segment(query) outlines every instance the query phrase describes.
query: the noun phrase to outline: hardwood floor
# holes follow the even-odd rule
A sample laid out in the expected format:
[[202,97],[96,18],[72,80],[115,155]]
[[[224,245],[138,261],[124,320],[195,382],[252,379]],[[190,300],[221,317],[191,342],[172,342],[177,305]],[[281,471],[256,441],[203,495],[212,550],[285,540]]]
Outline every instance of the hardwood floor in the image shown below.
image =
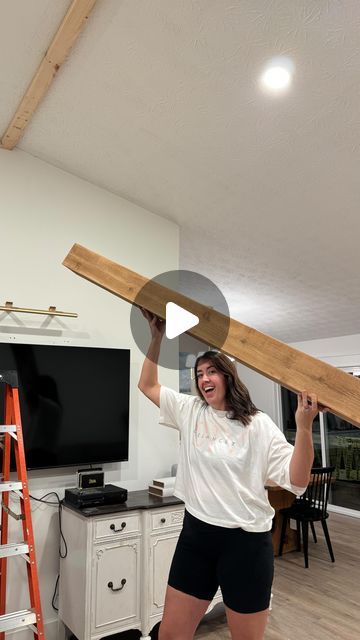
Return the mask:
[[[340,515],[331,513],[328,521],[329,531],[335,557],[335,563],[331,562],[320,524],[315,525],[318,536],[316,545],[309,536],[309,569],[304,569],[303,553],[292,552],[275,559],[275,578],[273,588],[273,606],[264,640],[353,640],[360,637],[360,609],[359,605],[360,581],[360,519]],[[227,628],[224,613],[202,622],[196,633],[197,640],[227,640],[231,637]]]

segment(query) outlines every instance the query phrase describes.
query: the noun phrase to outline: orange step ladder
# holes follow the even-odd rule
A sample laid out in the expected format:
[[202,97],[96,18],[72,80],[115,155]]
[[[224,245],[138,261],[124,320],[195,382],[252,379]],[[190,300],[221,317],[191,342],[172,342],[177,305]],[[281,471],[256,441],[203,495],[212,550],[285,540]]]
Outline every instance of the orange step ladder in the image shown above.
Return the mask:
[[[0,371],[0,393],[4,384],[4,424],[0,424],[1,447],[3,451],[2,466],[2,480],[0,484],[0,493],[2,494],[1,511],[0,562],[0,640],[4,640],[6,632],[28,627],[33,631],[35,639],[45,640],[36,562],[30,502],[21,419],[17,375],[16,371]],[[8,558],[21,555],[26,561],[29,591],[30,608],[25,610],[6,613],[6,596],[7,562]],[[9,515],[22,522],[23,542],[8,543],[8,521]],[[13,512],[9,506],[9,498],[12,491],[20,498],[20,514]],[[10,481],[10,462],[12,444],[14,448],[17,481]]]

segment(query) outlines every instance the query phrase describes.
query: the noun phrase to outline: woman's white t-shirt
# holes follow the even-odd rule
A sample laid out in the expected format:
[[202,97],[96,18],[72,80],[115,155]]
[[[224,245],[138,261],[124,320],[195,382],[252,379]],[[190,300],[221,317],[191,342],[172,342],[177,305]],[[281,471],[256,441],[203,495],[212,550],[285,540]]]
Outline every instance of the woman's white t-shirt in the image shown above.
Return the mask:
[[160,396],[160,423],[178,429],[181,434],[181,445],[175,489],[175,495],[184,501],[187,510],[195,517],[207,523],[230,528],[239,527],[251,532],[267,531],[271,529],[274,511],[269,502],[265,485],[278,485],[300,496],[306,489],[291,485],[289,470],[293,447],[268,415],[258,412],[247,426],[238,421],[226,418],[226,412],[213,409],[198,397],[178,393],[162,385]]

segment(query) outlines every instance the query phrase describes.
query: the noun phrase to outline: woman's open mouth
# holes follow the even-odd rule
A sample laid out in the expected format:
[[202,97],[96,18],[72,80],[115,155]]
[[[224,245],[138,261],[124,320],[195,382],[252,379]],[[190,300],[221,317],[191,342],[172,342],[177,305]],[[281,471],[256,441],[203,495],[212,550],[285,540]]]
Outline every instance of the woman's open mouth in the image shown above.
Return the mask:
[[206,397],[212,396],[215,391],[215,387],[211,385],[206,385],[208,386],[203,387],[203,392]]

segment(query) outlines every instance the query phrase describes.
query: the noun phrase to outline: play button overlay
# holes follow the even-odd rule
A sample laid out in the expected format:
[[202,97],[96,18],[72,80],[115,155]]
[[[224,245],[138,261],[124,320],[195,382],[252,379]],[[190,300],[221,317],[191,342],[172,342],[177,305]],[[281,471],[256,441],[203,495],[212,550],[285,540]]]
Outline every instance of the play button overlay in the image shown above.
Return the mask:
[[195,315],[173,302],[168,302],[166,305],[166,337],[169,339],[173,339],[184,333],[198,324],[199,324],[199,318]]
[[[159,365],[165,368],[180,371],[180,378],[184,367],[183,363],[192,361],[187,356],[191,354],[196,357],[199,352],[205,352],[215,344],[219,350],[227,339],[230,321],[229,310],[225,297],[217,286],[208,278],[196,272],[188,270],[174,270],[162,273],[147,282],[137,295],[131,308],[130,321],[132,335],[137,346],[145,357],[151,341],[151,334],[149,324],[142,314],[140,308],[148,309],[152,299],[159,296],[158,284],[166,288],[161,293],[161,299],[164,303],[163,317],[167,319],[160,352]],[[174,302],[173,291],[220,313],[216,320],[212,319],[211,314],[202,313],[198,316],[193,313],[193,308],[186,308],[186,303],[180,305]],[[201,335],[201,329],[204,328],[204,335],[209,336],[210,344],[194,338],[186,333],[195,327],[197,335]],[[163,322],[158,321],[159,328],[163,329]],[[215,342],[210,342],[213,336]]]

